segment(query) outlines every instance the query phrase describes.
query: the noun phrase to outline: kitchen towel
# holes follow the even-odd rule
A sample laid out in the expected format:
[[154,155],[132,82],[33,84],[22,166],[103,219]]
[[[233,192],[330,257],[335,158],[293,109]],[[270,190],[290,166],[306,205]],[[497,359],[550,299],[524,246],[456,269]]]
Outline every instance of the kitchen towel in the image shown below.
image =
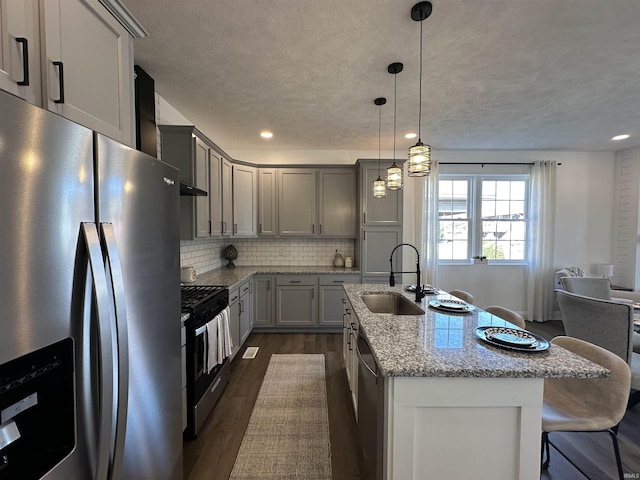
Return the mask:
[[218,315],[218,324],[219,326],[217,342],[218,341],[217,357],[218,363],[222,363],[224,359],[231,355],[233,346],[230,331],[229,323],[230,311],[229,307],[227,307]]
[[218,361],[219,355],[219,346],[218,348],[219,340],[219,320],[220,314],[206,324],[206,331],[205,335],[206,343],[204,351],[204,369],[207,374],[220,362]]

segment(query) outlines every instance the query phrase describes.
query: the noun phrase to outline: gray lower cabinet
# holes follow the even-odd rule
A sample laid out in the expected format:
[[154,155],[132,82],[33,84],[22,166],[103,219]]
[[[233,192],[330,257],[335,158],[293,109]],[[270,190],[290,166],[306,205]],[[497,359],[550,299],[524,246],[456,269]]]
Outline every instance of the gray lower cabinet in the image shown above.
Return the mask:
[[346,283],[356,283],[360,281],[360,277],[356,275],[319,275],[319,326],[338,327],[343,325],[344,303],[345,299],[342,285]]
[[238,287],[229,290],[229,307],[230,311],[229,318],[229,323],[232,345],[233,343],[231,359],[233,359],[240,347],[240,293]]
[[254,327],[258,328],[263,327],[270,327],[274,325],[275,297],[275,276],[254,275],[253,279],[254,291]]
[[343,317],[343,305],[344,291],[342,285],[346,283],[360,283],[360,274],[351,274],[299,275],[257,275],[253,276],[254,288],[254,328],[275,330],[290,328],[311,327],[321,329],[330,328],[334,330],[342,327]]
[[253,306],[252,295],[252,281],[250,279],[239,286],[239,327],[240,331],[239,336],[240,336],[239,347],[243,344],[251,332],[252,326],[252,310]]
[[276,277],[276,325],[296,327],[303,326],[317,326],[317,298],[318,296],[317,275],[286,275]]

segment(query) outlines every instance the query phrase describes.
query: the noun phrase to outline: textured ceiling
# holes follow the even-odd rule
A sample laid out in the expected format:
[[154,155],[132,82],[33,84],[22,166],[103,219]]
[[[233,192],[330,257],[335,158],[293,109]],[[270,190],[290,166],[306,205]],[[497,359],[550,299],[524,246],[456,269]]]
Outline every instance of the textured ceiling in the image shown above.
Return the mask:
[[[413,0],[121,0],[149,33],[149,37],[135,40],[135,61],[155,79],[156,91],[225,150],[261,148],[292,149],[376,150],[378,146],[378,109],[372,101],[382,95],[389,100],[382,110],[382,150],[393,149],[394,76],[386,72],[388,63],[404,62],[404,71],[397,75],[397,149],[404,149],[414,142],[401,137],[405,132],[418,130],[419,56],[420,23],[409,18]],[[432,0],[433,14],[423,22],[423,63],[422,140],[437,149],[513,149],[611,151],[640,145],[640,0]],[[611,142],[611,136],[624,132],[633,136],[624,142]],[[275,137],[267,142],[258,136],[262,129],[272,130]]]

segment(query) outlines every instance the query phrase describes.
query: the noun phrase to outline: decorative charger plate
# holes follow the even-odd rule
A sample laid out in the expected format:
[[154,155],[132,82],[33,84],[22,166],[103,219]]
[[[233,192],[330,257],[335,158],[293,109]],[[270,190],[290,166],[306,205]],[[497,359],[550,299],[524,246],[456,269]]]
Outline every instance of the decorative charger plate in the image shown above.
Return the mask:
[[451,312],[470,312],[476,308],[472,305],[460,300],[450,299],[435,299],[430,301],[429,300],[429,305],[434,308]]
[[[426,284],[422,286],[422,293],[427,294],[432,294],[440,292],[437,288],[431,285],[427,284]],[[409,291],[410,292],[415,292],[416,290],[416,286],[415,284],[405,285],[405,290]]]
[[485,326],[475,328],[475,334],[482,340],[492,345],[507,349],[525,352],[540,352],[549,349],[549,342],[543,338],[539,336],[523,330],[516,329],[505,327]]

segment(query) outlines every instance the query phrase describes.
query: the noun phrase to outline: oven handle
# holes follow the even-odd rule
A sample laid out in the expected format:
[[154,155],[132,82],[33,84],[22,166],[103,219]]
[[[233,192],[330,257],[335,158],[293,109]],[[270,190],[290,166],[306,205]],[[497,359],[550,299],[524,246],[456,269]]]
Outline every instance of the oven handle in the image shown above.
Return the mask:
[[201,335],[206,332],[206,328],[207,328],[206,324],[200,327],[195,330],[195,335],[196,337]]

